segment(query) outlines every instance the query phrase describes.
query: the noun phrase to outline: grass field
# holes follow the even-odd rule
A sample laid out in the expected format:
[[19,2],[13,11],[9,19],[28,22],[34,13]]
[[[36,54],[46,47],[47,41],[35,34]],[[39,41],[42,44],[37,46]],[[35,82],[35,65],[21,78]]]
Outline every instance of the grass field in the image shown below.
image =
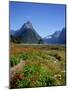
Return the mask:
[[66,71],[65,66],[66,66],[65,57],[65,48],[67,48],[63,45],[29,45],[15,44],[11,44],[10,49],[10,88],[21,88],[36,87],[54,86],[61,85],[65,85],[66,83],[66,74],[64,73],[66,73],[65,69]]

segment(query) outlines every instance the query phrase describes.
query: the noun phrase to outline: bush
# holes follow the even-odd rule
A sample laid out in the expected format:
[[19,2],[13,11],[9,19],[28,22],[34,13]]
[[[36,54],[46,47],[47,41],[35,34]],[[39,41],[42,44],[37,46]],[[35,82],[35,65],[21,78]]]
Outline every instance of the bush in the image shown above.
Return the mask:
[[[36,63],[33,61],[31,61],[27,63],[24,67],[22,71],[16,74],[20,74],[20,76],[18,76],[18,78],[13,81],[12,81],[14,84],[12,86],[11,84],[12,88],[15,83],[15,85],[14,87],[18,88],[19,86],[19,88],[23,88],[24,86],[24,88],[29,87],[34,87],[38,86],[36,87],[45,86],[52,86],[56,85],[56,81],[53,77],[53,74],[49,71],[50,70],[43,65],[45,64],[41,64],[38,60]],[[19,78],[22,74],[23,77],[21,78]],[[40,64],[39,65],[39,63],[40,63]]]
[[23,88],[21,87],[25,88],[26,86],[26,88],[30,86],[30,82],[26,79],[22,80],[17,80],[17,87],[19,88]]
[[38,86],[52,86],[56,84],[56,82],[52,75],[51,74],[48,69],[42,66],[42,67],[39,68],[39,75],[40,75],[39,79],[37,83]]
[[29,55],[28,54],[24,52],[25,53],[19,54],[18,58],[23,60],[27,60]]
[[26,65],[24,68],[23,74],[24,72],[24,77],[31,78],[32,76],[36,71],[35,66],[34,65],[28,66],[30,65]]
[[44,76],[40,77],[40,78],[37,82],[37,86],[52,86],[56,85],[56,81],[50,76]]
[[13,67],[15,65],[20,64],[18,63],[22,60],[27,60],[28,58],[28,54],[27,53],[23,53],[15,56],[11,56],[10,59],[10,66]]
[[18,57],[12,56],[10,58],[10,66],[13,67],[13,66],[18,64],[20,61],[16,58]]

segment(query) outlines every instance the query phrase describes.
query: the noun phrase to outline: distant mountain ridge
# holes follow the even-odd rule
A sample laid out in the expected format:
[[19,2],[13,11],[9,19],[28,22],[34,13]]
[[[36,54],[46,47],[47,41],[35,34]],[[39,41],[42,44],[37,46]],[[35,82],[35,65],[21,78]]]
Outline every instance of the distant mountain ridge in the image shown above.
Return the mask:
[[66,44],[66,28],[63,28],[62,30],[54,32],[53,34],[46,36],[48,37],[43,38],[39,35],[33,27],[32,23],[30,21],[26,21],[28,22],[24,23],[20,29],[15,31],[14,30],[10,30],[10,41],[17,43],[21,43],[32,44]]
[[60,44],[66,44],[66,28],[63,28],[61,32],[59,37],[57,38],[60,40],[58,40]]
[[54,38],[58,38],[61,32],[62,31],[55,31],[57,32],[53,33],[52,37]]
[[[63,28],[61,31],[56,31],[55,33],[52,34],[52,35],[50,35],[44,38],[43,38],[44,43],[47,43],[47,44],[66,44],[66,28]],[[48,37],[49,37],[49,38]]]

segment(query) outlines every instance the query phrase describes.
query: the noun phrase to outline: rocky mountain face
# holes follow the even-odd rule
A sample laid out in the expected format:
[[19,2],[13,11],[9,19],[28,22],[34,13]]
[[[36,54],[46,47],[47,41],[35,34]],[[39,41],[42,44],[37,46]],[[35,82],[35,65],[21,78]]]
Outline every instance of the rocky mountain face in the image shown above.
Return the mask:
[[60,40],[58,40],[60,44],[66,44],[66,28],[63,28],[58,38]]
[[57,31],[51,35],[47,36],[48,37],[43,38],[44,43],[51,44],[66,44],[66,28],[64,28],[60,31]]
[[29,43],[34,44],[32,43],[37,44],[39,44],[43,42],[42,38],[40,36],[35,30],[33,27],[31,22],[30,21],[26,21],[28,22],[24,23],[24,25],[22,25],[22,26],[19,31],[18,29],[14,34],[15,35],[11,35],[12,42],[13,41],[19,43],[24,43],[31,44]]
[[66,44],[66,28],[63,28],[62,30],[54,32],[52,35],[48,35],[47,37],[43,38],[37,33],[32,24],[30,21],[26,21],[28,22],[24,23],[20,29],[15,31],[14,30],[10,30],[10,40],[13,42],[17,43],[21,43],[34,44]]

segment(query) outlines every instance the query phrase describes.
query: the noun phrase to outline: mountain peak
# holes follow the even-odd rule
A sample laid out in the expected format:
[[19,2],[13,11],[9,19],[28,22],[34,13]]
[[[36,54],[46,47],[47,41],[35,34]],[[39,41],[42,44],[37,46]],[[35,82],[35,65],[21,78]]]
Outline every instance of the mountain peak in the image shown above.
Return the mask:
[[37,33],[33,27],[31,22],[30,21],[26,21],[28,22],[24,23],[24,25],[22,25],[22,26],[19,30],[15,32],[14,37],[10,37],[14,40],[16,41],[14,42],[23,43],[28,43],[26,44],[30,43],[29,44],[33,43],[37,44],[40,43],[38,44],[43,43],[43,41],[39,34]]
[[27,21],[26,24],[33,24],[29,21]]
[[26,29],[32,29],[33,27],[31,22],[30,21],[26,21],[28,22],[24,23],[23,27]]
[[59,36],[61,32],[62,31],[57,31],[53,33],[52,36],[54,38],[60,37]]

